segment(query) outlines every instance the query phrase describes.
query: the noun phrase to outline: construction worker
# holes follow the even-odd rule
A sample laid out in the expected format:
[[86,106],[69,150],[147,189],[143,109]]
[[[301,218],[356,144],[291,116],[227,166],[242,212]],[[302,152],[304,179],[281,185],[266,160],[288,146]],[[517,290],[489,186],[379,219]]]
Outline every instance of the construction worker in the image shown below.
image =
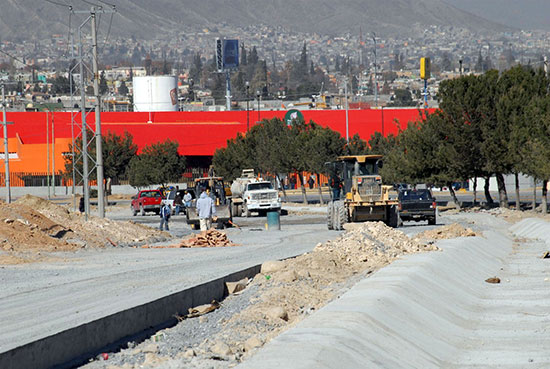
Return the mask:
[[200,230],[205,231],[211,228],[213,216],[216,214],[215,203],[212,198],[208,195],[206,191],[203,191],[200,196],[196,203],[196,211],[199,218],[200,224]]

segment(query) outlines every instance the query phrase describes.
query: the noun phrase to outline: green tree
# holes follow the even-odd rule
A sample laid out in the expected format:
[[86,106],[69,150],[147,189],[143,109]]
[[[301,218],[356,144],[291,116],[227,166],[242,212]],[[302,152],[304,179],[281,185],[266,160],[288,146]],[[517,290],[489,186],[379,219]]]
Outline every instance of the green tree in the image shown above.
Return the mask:
[[133,157],[130,162],[129,169],[129,176],[130,184],[135,187],[142,187],[157,184],[165,186],[170,182],[175,182],[180,179],[186,164],[185,157],[178,154],[178,143],[169,139],[165,141],[145,146],[140,155]]

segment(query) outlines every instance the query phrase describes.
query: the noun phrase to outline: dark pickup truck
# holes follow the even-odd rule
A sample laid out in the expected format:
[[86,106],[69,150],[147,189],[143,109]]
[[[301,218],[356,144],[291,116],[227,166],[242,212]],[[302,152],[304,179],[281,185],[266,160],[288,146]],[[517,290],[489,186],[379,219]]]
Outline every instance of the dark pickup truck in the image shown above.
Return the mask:
[[427,220],[429,225],[436,225],[436,202],[432,195],[430,190],[425,189],[413,190],[406,189],[399,192],[398,196],[399,204],[399,214],[402,221],[407,221],[412,220],[416,221]]

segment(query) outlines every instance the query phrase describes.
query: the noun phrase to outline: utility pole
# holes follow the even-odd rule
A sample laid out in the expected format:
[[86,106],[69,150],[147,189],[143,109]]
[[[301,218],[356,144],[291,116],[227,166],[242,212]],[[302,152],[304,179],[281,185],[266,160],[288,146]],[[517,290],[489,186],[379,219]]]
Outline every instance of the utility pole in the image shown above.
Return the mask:
[[[81,41],[79,45],[80,65],[80,79],[81,109],[81,122],[82,126],[81,130],[82,144],[82,154],[83,164],[82,179],[83,187],[85,220],[88,220],[89,212],[90,212],[88,178],[89,173],[87,147],[88,146],[87,137],[86,110],[86,95],[84,77],[83,47],[82,42]],[[80,28],[79,32],[80,34],[80,40],[82,40],[82,32]]]
[[346,126],[346,140],[349,144],[349,112],[348,95],[348,91],[347,86],[348,82],[346,77],[344,80],[345,83],[344,88],[346,104],[345,106]]
[[374,72],[375,82],[375,106],[378,106],[378,91],[379,85],[378,87],[377,69],[378,67],[377,62],[376,37],[375,33],[373,33],[373,37],[372,38],[374,42],[374,66],[375,74]]
[[246,81],[246,101],[247,119],[247,134],[249,130],[250,129],[249,124],[249,91],[250,85],[249,81]]
[[104,177],[102,150],[101,121],[101,100],[99,88],[99,75],[97,59],[98,59],[97,52],[97,23],[96,11],[93,6],[91,10],[92,46],[92,70],[94,77],[94,81],[93,85],[96,102],[95,109],[95,123],[96,163],[97,174],[98,202],[98,215],[101,219],[105,217]]
[[2,96],[3,118],[3,124],[4,146],[4,151],[5,159],[4,157],[5,167],[5,175],[6,197],[6,203],[11,203],[11,194],[10,181],[9,158],[8,142],[7,129],[7,124],[13,124],[13,122],[7,122],[6,105],[5,90],[5,86],[6,85],[2,84]]

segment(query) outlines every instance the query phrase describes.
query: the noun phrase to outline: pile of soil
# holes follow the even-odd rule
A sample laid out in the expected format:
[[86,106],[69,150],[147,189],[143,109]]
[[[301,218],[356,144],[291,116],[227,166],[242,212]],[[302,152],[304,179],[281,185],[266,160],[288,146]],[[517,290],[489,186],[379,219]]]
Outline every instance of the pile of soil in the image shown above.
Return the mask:
[[170,238],[169,234],[143,225],[132,222],[124,222],[111,220],[104,218],[89,216],[87,222],[83,214],[70,211],[65,207],[51,203],[51,202],[35,196],[27,195],[16,201],[16,204],[23,204],[31,207],[39,212],[54,222],[62,224],[73,232],[75,241],[79,244],[86,247],[125,246],[132,246],[161,241]]
[[418,234],[413,238],[416,240],[430,240],[449,239],[461,237],[470,237],[483,236],[480,234],[478,234],[469,228],[465,228],[459,224],[455,223],[447,225],[434,229],[425,231]]
[[64,207],[38,197],[27,195],[10,204],[0,202],[0,252],[3,252],[0,259],[0,264],[18,264],[45,260],[40,252],[72,251],[85,247],[126,246],[131,246],[151,242],[164,241],[171,237],[169,234],[131,222],[119,222],[90,216],[87,222],[82,214],[72,212]]
[[4,251],[16,252],[35,251],[72,251],[81,247],[66,240],[71,232],[69,229],[50,219],[27,205],[15,203],[9,204],[2,203],[0,206],[0,249]]

